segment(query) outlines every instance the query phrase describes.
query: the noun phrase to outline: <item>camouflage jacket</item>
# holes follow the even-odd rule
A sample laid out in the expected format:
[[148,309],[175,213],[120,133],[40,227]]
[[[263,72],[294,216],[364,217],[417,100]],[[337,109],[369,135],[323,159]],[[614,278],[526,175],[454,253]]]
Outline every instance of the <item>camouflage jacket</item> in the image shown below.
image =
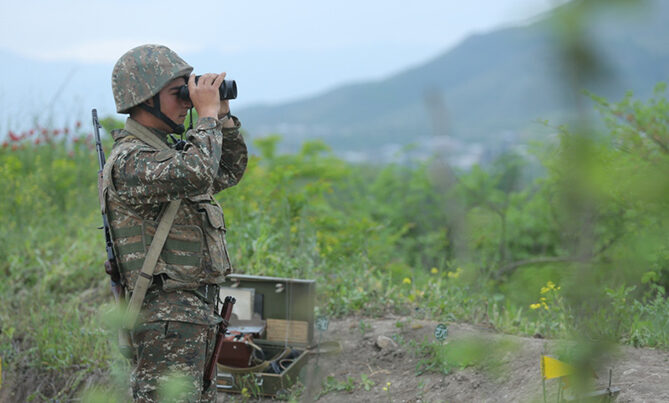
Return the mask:
[[[213,195],[223,189],[237,184],[243,175],[247,161],[247,149],[239,130],[239,121],[234,117],[235,128],[222,128],[218,119],[202,118],[194,128],[186,133],[187,144],[182,151],[167,147],[167,133],[144,127],[129,117],[125,129],[112,132],[115,143],[103,171],[103,198],[124,286],[132,292],[146,253],[155,233],[161,211],[170,200],[182,199],[181,204],[153,274],[160,275],[163,280],[160,289],[153,287],[149,290],[142,306],[142,320],[170,320],[211,325],[218,320],[209,306],[192,292],[205,284],[221,284],[231,269],[225,238],[226,229],[222,209]],[[163,144],[159,149],[141,140],[141,136],[155,136]]]

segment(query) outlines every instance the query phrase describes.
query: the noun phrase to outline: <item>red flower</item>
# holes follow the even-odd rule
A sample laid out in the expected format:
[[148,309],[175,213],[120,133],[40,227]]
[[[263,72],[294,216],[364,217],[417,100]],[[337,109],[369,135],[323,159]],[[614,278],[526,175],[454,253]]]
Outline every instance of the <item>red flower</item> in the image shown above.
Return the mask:
[[29,135],[32,135],[30,136],[34,135],[35,131],[36,130],[32,129],[29,131]]
[[16,151],[18,149],[18,145],[17,144],[13,144],[11,148],[12,151]]
[[12,131],[9,131],[8,135],[12,141],[20,141],[21,139],[21,137],[17,135],[17,134]]
[[54,129],[52,133],[55,136],[59,135],[61,131],[58,129]]
[[41,141],[41,140],[40,138],[36,138],[34,142],[36,144],[34,145],[39,145]]
[[77,129],[81,127],[81,122],[79,121],[77,121],[75,125],[75,126]]
[[75,144],[79,142],[80,138],[76,137],[73,139],[73,143],[75,143]]
[[6,141],[5,140],[2,144],[2,148],[7,148],[9,145],[10,144]]
[[46,136],[47,134],[48,136],[48,130],[45,128],[41,130],[41,134]]
[[65,128],[64,130],[64,134],[67,134],[65,135],[69,134],[69,128]]

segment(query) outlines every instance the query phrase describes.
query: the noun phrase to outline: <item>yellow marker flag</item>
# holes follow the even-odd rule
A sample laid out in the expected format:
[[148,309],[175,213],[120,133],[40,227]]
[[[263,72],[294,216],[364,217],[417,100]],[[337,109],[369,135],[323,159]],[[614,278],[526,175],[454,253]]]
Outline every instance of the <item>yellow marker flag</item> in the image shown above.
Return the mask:
[[575,372],[575,368],[572,366],[556,359],[548,356],[541,356],[541,364],[542,376],[546,379],[550,379],[557,378],[573,374]]

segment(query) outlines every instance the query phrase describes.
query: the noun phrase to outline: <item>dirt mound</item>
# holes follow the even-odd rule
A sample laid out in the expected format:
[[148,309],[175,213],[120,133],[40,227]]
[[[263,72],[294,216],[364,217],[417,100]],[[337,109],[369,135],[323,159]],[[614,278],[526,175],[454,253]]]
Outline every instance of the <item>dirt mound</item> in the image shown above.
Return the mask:
[[[543,401],[540,365],[540,357],[543,352],[551,352],[558,342],[497,334],[485,328],[462,324],[448,324],[447,343],[473,339],[482,340],[491,345],[504,344],[507,348],[490,355],[490,365],[452,368],[449,373],[426,371],[431,363],[421,355],[420,347],[422,340],[435,341],[434,331],[438,323],[398,317],[382,319],[351,318],[330,322],[328,330],[323,333],[322,340],[338,340],[342,346],[341,354],[312,356],[305,372],[300,400],[326,402],[356,401],[365,402],[389,401],[406,402],[434,402],[438,401],[461,402],[494,402]],[[650,349],[638,349],[622,346],[605,366],[598,369],[597,387],[604,389],[608,383],[608,368],[613,370],[612,386],[619,387],[621,391],[616,402],[669,402],[669,352]],[[222,394],[220,401],[239,400],[240,396]],[[556,382],[547,381],[549,392],[557,390]],[[379,349],[378,343],[386,345]]]
[[[448,368],[434,367],[435,359],[426,354],[425,345],[435,341],[437,322],[416,320],[405,317],[390,317],[382,319],[353,318],[331,321],[327,330],[316,335],[318,341],[339,341],[343,350],[336,354],[311,356],[303,372],[299,394],[301,401],[337,402],[348,401],[373,402],[381,401],[404,402],[504,402],[543,401],[540,362],[541,353],[555,351],[559,342],[548,340],[502,335],[483,327],[461,324],[448,324],[448,336],[444,342],[452,345],[465,340],[478,340],[490,346],[503,345],[503,349],[490,349],[483,359],[484,365],[469,366],[457,365]],[[669,352],[665,351],[622,346],[599,368],[595,368],[598,372],[597,387],[603,389],[608,382],[608,368],[613,370],[612,385],[621,389],[616,402],[669,402]],[[71,396],[91,385],[101,382],[106,376],[94,371],[83,374],[76,371],[39,372],[26,366],[16,374],[4,374],[0,402],[26,401],[30,396],[35,401],[42,401],[44,396],[58,396],[57,391],[69,390],[62,400],[69,401]],[[240,395],[220,393],[219,401],[247,401]],[[556,391],[556,382],[547,381],[549,392]],[[259,399],[263,402],[275,401],[271,399]]]

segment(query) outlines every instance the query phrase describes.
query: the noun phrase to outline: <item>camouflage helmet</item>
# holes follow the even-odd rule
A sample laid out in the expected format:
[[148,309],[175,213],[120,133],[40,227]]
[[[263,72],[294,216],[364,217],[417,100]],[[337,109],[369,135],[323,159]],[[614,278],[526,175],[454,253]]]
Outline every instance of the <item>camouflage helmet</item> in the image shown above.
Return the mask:
[[190,75],[193,68],[166,46],[149,44],[134,48],[125,53],[115,64],[112,74],[112,87],[117,113],[128,113],[131,108],[151,98],[173,79]]

